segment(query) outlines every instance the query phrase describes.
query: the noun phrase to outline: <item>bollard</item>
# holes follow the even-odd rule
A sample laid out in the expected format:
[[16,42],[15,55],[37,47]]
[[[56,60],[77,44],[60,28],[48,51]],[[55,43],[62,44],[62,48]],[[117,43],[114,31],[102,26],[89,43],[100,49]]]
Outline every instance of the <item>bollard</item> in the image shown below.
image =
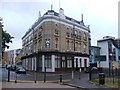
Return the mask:
[[15,67],[15,83],[17,83],[17,76],[16,69],[16,65]]
[[15,74],[15,83],[17,83],[17,74]]
[[46,81],[46,66],[44,69],[44,84]]
[[74,71],[72,71],[72,79],[74,79]]
[[90,66],[89,71],[89,80],[92,80],[92,71]]
[[81,67],[79,70],[79,80],[81,76]]
[[8,82],[10,82],[10,69],[8,67]]
[[35,74],[34,79],[34,83],[37,83],[37,77],[36,72],[38,71],[35,71],[35,72],[34,76]]
[[60,75],[60,83],[62,83],[62,75]]

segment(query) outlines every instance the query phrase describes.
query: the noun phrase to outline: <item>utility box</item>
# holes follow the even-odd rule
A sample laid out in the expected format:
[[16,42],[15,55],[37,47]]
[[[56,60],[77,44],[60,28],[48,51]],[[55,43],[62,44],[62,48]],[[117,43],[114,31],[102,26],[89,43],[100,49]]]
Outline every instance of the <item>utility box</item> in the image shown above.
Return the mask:
[[104,85],[105,83],[105,74],[103,73],[99,73],[99,85]]

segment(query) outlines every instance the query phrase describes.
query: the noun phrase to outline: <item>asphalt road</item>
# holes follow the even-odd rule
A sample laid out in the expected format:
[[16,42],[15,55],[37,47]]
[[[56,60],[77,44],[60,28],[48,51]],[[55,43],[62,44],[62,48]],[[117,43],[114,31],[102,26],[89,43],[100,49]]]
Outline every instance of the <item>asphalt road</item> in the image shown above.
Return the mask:
[[[15,81],[15,76],[17,75],[17,81],[26,82],[30,81],[28,82],[34,82],[35,80],[35,76],[36,78],[36,80],[39,81],[43,82],[45,77],[45,74],[44,73],[40,73],[40,72],[35,74],[35,72],[27,72],[27,74],[18,74],[14,73],[16,72],[10,71],[10,81]],[[72,73],[46,73],[46,81],[49,82],[60,82],[60,75],[62,75],[62,81],[67,81],[71,80],[72,76]],[[2,68],[2,81],[4,82],[8,81],[8,70],[5,69],[7,68]],[[74,75],[75,78],[79,78],[79,74],[77,73],[75,74]]]

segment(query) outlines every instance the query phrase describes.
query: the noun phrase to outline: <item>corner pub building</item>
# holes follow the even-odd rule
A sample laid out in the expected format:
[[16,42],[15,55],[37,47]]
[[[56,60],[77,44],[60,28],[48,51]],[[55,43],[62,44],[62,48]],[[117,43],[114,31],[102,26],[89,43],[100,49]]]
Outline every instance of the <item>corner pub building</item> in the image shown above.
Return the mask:
[[61,7],[58,13],[53,10],[48,10],[42,17],[39,11],[39,17],[35,23],[32,26],[25,34],[22,38],[22,51],[23,49],[22,55],[22,59],[21,57],[22,62],[22,66],[26,68],[28,70],[40,72],[44,72],[46,66],[46,72],[52,72],[68,70],[79,70],[80,67],[83,70],[89,67],[89,55],[90,37],[90,30],[89,25],[87,26],[84,25],[83,18],[83,14],[82,16],[82,20],[80,21],[78,21],[74,19],[64,15],[64,11]]

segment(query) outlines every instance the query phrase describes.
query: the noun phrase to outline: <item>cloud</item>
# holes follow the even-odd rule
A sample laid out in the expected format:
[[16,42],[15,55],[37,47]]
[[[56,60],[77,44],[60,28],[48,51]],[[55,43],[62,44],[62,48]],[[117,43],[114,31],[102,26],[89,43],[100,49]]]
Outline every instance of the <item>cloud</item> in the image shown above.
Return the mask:
[[[118,19],[118,0],[60,0],[60,3],[59,0],[9,0],[2,0],[2,3],[0,3],[0,9],[1,17],[3,18],[3,22],[5,26],[5,28],[9,33],[15,37],[13,41],[17,43],[10,44],[11,45],[11,49],[13,48],[20,47],[22,46],[21,42],[21,38],[25,33],[31,26],[36,20],[38,17],[38,13],[40,10],[42,15],[49,9],[51,9],[51,3],[53,6],[53,10],[56,10],[54,11],[59,12],[59,7],[62,7],[64,10],[65,15],[76,19],[80,21],[81,19],[81,15],[83,12],[84,18],[84,20],[85,24],[89,24],[90,25],[92,40],[92,45],[96,45],[97,40],[102,38],[102,37],[106,35],[110,35],[116,37],[119,35],[117,34],[118,28]],[[13,45],[16,44],[18,45]]]

